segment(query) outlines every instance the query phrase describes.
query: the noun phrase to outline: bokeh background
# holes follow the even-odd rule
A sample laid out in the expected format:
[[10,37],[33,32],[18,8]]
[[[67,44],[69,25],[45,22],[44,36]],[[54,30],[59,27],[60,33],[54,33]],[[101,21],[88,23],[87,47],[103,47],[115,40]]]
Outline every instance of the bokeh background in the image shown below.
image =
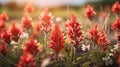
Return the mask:
[[[112,6],[114,2],[118,1],[120,0],[0,0],[0,13],[2,13],[2,11],[6,11],[9,17],[9,21],[14,20],[12,19],[17,20],[19,21],[24,13],[24,8],[27,2],[29,2],[33,4],[35,8],[35,10],[31,15],[33,19],[34,20],[38,20],[38,18],[40,15],[41,11],[43,11],[43,8],[47,7],[48,9],[49,7],[49,11],[56,17],[61,17],[63,21],[65,21],[69,18],[69,14],[71,13],[75,14],[78,18],[82,19],[83,22],[85,18],[85,16],[84,15],[86,7],[87,4],[91,4],[93,7],[95,11],[99,12],[109,10],[111,10],[111,6]],[[99,13],[96,14],[99,15]],[[114,17],[113,15],[112,17]]]

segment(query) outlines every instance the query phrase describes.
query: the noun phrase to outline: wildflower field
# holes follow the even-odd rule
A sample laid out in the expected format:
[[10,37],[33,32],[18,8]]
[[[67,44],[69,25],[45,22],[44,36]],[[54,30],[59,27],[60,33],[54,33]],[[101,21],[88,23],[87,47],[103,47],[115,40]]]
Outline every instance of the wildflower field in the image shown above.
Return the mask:
[[81,22],[82,18],[76,17],[76,14],[72,13],[66,13],[70,15],[66,16],[67,20],[63,21],[61,20],[65,18],[59,17],[55,17],[52,13],[48,8],[44,8],[37,18],[35,18],[38,21],[34,21],[34,17],[33,19],[30,13],[34,13],[35,9],[33,5],[31,5],[33,4],[28,2],[24,8],[23,13],[21,17],[23,19],[19,19],[20,22],[17,22],[16,19],[12,18],[12,20],[9,20],[10,17],[8,16],[6,11],[1,12],[0,15],[0,67],[120,67],[120,4],[119,2],[115,2],[110,9],[110,7],[108,7],[101,11],[97,12],[92,5],[93,4],[89,4],[88,3],[84,11],[85,20]]

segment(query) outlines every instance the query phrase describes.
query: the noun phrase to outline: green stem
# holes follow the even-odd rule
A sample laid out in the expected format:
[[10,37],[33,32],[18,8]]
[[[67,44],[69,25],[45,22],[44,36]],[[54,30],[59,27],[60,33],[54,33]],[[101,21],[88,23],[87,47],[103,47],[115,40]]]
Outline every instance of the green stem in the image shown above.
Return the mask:
[[46,53],[47,41],[47,35],[49,35],[45,32],[44,31],[45,37],[45,44],[43,46],[44,54],[46,58]]

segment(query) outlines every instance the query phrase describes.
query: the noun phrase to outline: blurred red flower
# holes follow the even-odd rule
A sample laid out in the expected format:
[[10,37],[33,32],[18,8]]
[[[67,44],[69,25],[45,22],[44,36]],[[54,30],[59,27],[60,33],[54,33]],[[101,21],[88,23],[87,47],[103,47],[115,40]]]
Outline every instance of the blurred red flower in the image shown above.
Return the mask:
[[21,34],[22,34],[22,32],[20,28],[14,23],[14,20],[12,23],[12,26],[10,30],[11,35],[11,39],[17,42],[18,42],[19,39]]
[[100,12],[99,15],[100,18],[105,19],[106,15],[104,12]]
[[119,2],[115,2],[115,3],[112,8],[112,11],[117,14],[120,13],[120,6]]
[[90,39],[94,42],[97,43],[98,37],[99,37],[98,32],[98,25],[96,23],[93,28],[89,30]]
[[30,36],[30,40],[25,44],[25,51],[26,51],[32,54],[32,55],[36,55],[40,50],[40,49],[37,43],[34,39],[33,36]]
[[3,14],[0,15],[0,19],[3,21],[7,21],[9,19],[5,11],[1,13]]
[[5,21],[1,21],[0,24],[0,33],[5,27]]
[[70,39],[71,39],[71,42],[75,48],[76,47],[80,44],[80,42],[83,38],[82,37],[82,33],[81,29],[80,24],[76,19],[76,16],[72,14],[71,15],[71,20],[68,22],[66,22],[66,27],[68,31],[69,32],[67,32]]
[[40,31],[40,24],[39,23],[35,26],[34,31],[34,36],[38,36]]
[[7,43],[10,44],[11,41],[10,38],[11,35],[10,32],[9,32],[4,28],[1,34],[1,39]]
[[57,55],[58,55],[60,51],[64,48],[64,42],[63,35],[57,24],[55,24],[55,26],[50,38],[52,41],[51,43],[50,41],[50,46],[49,44],[50,48],[52,48],[54,50]]
[[42,30],[46,33],[50,32],[52,28],[52,18],[53,18],[51,14],[52,13],[49,13],[47,8],[45,8],[40,17],[41,30]]
[[96,13],[93,9],[91,5],[87,5],[87,8],[85,12],[85,15],[88,19],[92,21],[94,17],[96,14]]
[[2,44],[0,46],[0,53],[2,53],[2,55],[7,56],[8,52],[7,46],[6,46],[4,41],[2,41]]
[[30,3],[28,3],[25,7],[25,12],[30,13],[34,11],[34,8],[32,4]]
[[112,25],[112,29],[118,32],[120,31],[120,19],[119,18],[117,19],[116,20]]
[[28,30],[32,27],[32,21],[30,20],[32,20],[28,15],[24,15],[22,18],[22,20],[21,24],[23,28],[23,29]]
[[107,50],[107,45],[109,44],[109,40],[107,38],[105,33],[103,29],[102,29],[99,34],[98,43],[99,47],[100,45],[104,51]]
[[117,60],[117,62],[120,66],[120,55]]
[[29,53],[25,51],[24,50],[22,57],[21,55],[20,60],[18,66],[19,67],[36,67],[36,65],[35,58]]

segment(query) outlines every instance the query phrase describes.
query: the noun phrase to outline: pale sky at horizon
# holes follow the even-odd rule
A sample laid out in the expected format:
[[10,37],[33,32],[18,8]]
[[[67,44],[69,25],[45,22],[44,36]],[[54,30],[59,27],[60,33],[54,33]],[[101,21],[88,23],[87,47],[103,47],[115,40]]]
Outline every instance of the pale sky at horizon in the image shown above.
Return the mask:
[[26,2],[27,1],[29,1],[39,6],[46,7],[53,7],[65,4],[66,6],[66,4],[75,5],[81,5],[87,2],[92,1],[100,1],[98,0],[0,0],[0,3],[4,3],[3,4],[7,3],[11,1],[15,1],[20,4],[22,4]]

